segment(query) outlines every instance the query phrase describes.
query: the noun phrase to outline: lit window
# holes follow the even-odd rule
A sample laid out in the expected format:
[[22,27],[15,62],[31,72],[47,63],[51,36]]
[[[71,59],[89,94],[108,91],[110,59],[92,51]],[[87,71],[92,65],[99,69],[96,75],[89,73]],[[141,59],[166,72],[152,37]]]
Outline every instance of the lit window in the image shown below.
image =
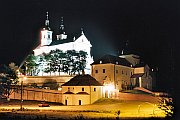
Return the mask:
[[95,70],[95,73],[98,73],[98,70]]
[[84,91],[84,88],[82,88],[82,91]]

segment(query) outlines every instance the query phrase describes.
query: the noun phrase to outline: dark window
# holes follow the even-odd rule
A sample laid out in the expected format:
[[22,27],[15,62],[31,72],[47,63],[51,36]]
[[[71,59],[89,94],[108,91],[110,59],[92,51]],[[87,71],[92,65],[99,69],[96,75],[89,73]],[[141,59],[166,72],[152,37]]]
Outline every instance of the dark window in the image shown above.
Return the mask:
[[95,70],[95,73],[98,73],[98,70]]
[[105,73],[105,69],[103,69],[103,73]]
[[122,74],[124,74],[124,71],[122,69]]
[[67,105],[67,100],[65,100],[65,105]]
[[82,91],[84,91],[84,88],[82,88]]
[[94,88],[94,91],[96,91],[96,88]]
[[48,35],[48,38],[50,38],[50,35]]
[[79,105],[81,105],[81,100],[79,100]]
[[70,92],[70,87],[68,87],[68,92]]
[[116,70],[116,73],[118,73],[118,70]]

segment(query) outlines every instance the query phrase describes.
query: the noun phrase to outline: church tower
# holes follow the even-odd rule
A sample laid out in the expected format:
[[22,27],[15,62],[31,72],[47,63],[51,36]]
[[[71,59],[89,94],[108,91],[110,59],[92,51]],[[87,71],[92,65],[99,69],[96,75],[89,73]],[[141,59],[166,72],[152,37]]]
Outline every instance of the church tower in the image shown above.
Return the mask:
[[46,12],[46,15],[45,26],[41,31],[41,46],[44,46],[49,45],[52,41],[52,33],[53,33],[50,28],[49,25],[48,12]]
[[57,35],[57,40],[62,40],[67,39],[67,35],[65,33],[63,19],[63,17],[61,17],[60,31],[60,33],[61,34]]

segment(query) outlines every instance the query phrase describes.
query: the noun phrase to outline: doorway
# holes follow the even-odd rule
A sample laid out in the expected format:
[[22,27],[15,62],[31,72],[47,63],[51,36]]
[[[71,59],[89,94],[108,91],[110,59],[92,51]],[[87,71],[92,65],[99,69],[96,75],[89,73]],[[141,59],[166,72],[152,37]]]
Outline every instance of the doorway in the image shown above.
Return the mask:
[[79,105],[81,105],[81,100],[79,100]]
[[67,100],[65,100],[65,105],[67,105]]

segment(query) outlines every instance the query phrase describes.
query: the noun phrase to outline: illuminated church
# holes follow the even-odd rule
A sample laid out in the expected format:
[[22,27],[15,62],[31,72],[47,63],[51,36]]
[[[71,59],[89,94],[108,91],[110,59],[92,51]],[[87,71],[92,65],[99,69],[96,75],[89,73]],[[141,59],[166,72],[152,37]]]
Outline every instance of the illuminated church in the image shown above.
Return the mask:
[[[48,11],[47,13],[45,22],[45,26],[41,31],[40,45],[32,51],[34,51],[35,56],[41,55],[43,53],[48,53],[52,50],[54,50],[58,49],[64,51],[62,52],[66,52],[68,50],[83,51],[87,53],[86,63],[86,67],[84,71],[85,71],[86,74],[90,74],[91,69],[90,71],[91,66],[90,65],[93,61],[93,57],[91,55],[90,51],[92,46],[90,42],[86,37],[84,33],[82,28],[81,27],[81,32],[79,36],[76,38],[77,37],[72,37],[68,36],[65,32],[65,28],[64,24],[63,17],[61,17],[60,31],[59,34],[56,35],[56,39],[54,41],[52,36],[53,32],[50,27],[50,22],[48,16]],[[44,71],[40,71],[38,75],[42,75],[42,72]]]

